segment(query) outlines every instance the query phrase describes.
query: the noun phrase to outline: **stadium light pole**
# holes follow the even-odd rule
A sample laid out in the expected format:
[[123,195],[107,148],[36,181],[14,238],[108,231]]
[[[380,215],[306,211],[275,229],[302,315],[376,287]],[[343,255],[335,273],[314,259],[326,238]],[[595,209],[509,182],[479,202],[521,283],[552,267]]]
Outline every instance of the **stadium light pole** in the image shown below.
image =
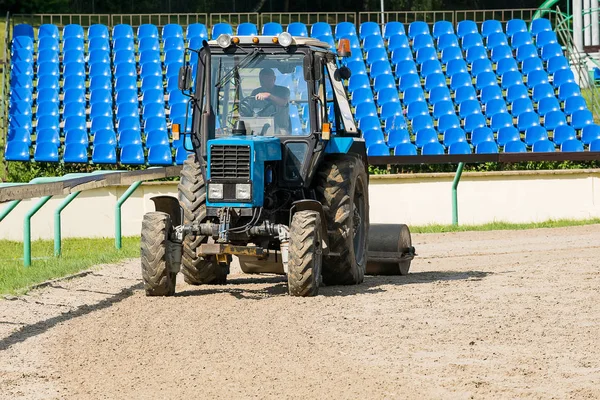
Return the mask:
[[385,13],[384,0],[380,0],[381,12],[381,21],[382,27],[385,23]]

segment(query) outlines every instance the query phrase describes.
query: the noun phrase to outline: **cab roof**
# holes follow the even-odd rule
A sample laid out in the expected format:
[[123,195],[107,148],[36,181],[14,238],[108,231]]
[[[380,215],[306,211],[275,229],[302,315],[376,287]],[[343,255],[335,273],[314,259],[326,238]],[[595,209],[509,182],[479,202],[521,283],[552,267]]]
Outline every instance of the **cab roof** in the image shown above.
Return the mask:
[[[276,35],[252,35],[246,36],[236,35],[232,35],[231,38],[239,38],[239,41],[238,45],[252,45],[279,46],[278,43],[273,42],[273,39],[277,37]],[[293,36],[293,45],[299,46],[316,47],[327,51],[331,50],[330,45],[315,38]],[[215,39],[207,42],[212,47],[220,47]],[[254,38],[258,38],[259,42],[254,44],[253,40]]]

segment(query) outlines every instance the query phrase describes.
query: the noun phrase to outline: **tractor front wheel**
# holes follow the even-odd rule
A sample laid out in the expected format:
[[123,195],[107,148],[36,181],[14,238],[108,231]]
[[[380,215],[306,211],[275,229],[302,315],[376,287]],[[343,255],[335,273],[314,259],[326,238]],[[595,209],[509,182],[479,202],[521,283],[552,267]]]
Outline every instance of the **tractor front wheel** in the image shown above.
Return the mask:
[[322,264],[322,251],[321,218],[319,213],[314,211],[299,211],[293,215],[290,232],[288,271],[288,288],[290,296],[308,297],[317,295],[321,276]]
[[169,236],[172,228],[170,216],[162,212],[151,212],[144,215],[142,224],[141,241],[141,258],[142,274],[146,296],[171,296],[175,294],[176,278],[177,272],[174,272],[168,255],[169,243]]

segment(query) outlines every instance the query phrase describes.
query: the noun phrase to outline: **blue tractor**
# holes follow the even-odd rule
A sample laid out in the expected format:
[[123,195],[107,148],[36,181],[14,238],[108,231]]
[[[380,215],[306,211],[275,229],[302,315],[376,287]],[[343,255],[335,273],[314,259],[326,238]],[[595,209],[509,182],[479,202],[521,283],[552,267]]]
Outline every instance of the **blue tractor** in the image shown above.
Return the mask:
[[[369,259],[372,273],[407,274],[414,252],[406,225],[369,226],[368,173],[365,143],[356,127],[343,83],[351,74],[347,67],[338,67],[337,57],[349,55],[349,43],[343,41],[336,55],[326,43],[310,38],[296,38],[283,33],[276,36],[232,36],[224,34],[195,51],[188,50],[191,59],[179,72],[179,87],[190,99],[189,115],[183,126],[173,124],[172,132],[186,131],[181,138],[189,154],[182,168],[178,199],[163,196],[154,199],[157,211],[144,215],[141,246],[142,271],[146,294],[152,296],[174,295],[177,272],[181,271],[188,284],[225,284],[233,255],[238,258],[241,269],[247,273],[283,273],[287,275],[290,296],[317,296],[320,285],[348,285],[362,283]],[[368,250],[369,234],[375,240]]]

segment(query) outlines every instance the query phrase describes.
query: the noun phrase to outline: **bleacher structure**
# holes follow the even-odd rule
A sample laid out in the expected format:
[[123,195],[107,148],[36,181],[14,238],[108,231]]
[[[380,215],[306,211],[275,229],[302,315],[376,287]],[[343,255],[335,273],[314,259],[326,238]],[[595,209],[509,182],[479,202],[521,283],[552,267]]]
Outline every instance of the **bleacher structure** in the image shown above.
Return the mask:
[[[340,38],[349,38],[353,56],[343,61],[352,72],[347,88],[356,119],[367,144],[369,156],[396,156],[538,152],[569,152],[600,151],[600,127],[596,124],[549,20],[536,18],[529,26],[523,19],[512,19],[505,24],[495,20],[487,20],[481,24],[466,20],[455,23],[439,21],[432,25],[418,21],[407,24],[391,21],[384,24],[341,22],[334,26],[321,21],[308,26],[299,22],[288,24],[286,30],[295,36],[311,36],[327,42],[333,49]],[[172,123],[184,123],[188,100],[177,88],[177,73],[184,60],[184,48],[200,48],[202,40],[224,33],[240,35],[275,35],[285,30],[281,24],[271,21],[258,28],[254,23],[241,23],[235,29],[227,23],[214,24],[210,30],[200,22],[186,26],[167,24],[160,29],[151,23],[134,27],[122,24],[110,28],[96,24],[86,29],[71,23],[60,30],[56,25],[46,24],[37,28],[24,24],[14,26],[10,51],[10,107],[5,158],[9,161],[24,161],[140,165],[180,165],[186,157],[183,140],[172,140],[170,129]],[[301,115],[292,112],[292,126],[302,126]]]

